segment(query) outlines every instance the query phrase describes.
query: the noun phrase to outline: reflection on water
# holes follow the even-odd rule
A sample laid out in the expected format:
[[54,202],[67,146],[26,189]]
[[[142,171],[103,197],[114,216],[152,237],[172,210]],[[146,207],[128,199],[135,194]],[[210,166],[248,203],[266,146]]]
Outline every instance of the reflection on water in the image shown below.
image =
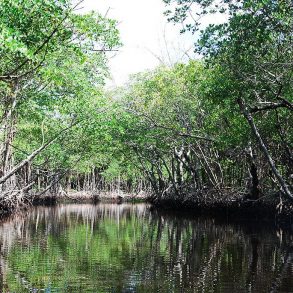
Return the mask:
[[226,224],[217,224],[211,219],[177,217],[176,215],[158,213],[151,210],[144,204],[132,205],[128,204],[116,205],[106,204],[96,205],[75,205],[70,204],[54,207],[37,207],[25,216],[20,216],[0,225],[0,292],[126,292],[184,292],[293,292],[293,245],[291,235],[279,231],[261,229],[251,226],[239,227]]

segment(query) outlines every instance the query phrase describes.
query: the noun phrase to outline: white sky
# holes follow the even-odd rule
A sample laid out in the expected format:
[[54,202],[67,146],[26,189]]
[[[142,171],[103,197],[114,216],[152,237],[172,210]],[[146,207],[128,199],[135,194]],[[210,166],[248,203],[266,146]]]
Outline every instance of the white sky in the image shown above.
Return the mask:
[[109,83],[111,85],[121,85],[127,81],[129,75],[149,69],[155,68],[160,62],[157,57],[167,64],[182,61],[182,55],[186,60],[187,56],[183,53],[188,50],[190,56],[194,56],[193,49],[194,36],[186,34],[180,35],[180,27],[167,22],[167,18],[162,14],[166,9],[162,0],[85,0],[83,3],[84,10],[94,10],[104,15],[109,8],[108,17],[113,18],[119,21],[119,29],[123,46],[119,50],[115,57],[110,59],[110,67],[112,79]]

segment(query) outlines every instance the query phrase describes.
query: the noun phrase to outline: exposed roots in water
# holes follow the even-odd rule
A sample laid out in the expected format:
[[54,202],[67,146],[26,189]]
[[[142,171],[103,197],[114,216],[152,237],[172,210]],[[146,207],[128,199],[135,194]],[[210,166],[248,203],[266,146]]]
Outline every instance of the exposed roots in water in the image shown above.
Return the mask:
[[2,216],[6,216],[17,212],[21,210],[25,210],[31,206],[33,202],[31,197],[29,195],[22,193],[17,192],[19,191],[13,191],[9,193],[4,194],[6,195],[4,197],[2,194],[0,201],[0,217]]
[[251,200],[247,194],[235,191],[227,190],[221,190],[221,194],[215,190],[210,190],[205,192],[181,194],[179,197],[169,193],[162,198],[156,197],[152,197],[150,200],[154,207],[157,207],[161,209],[169,209],[181,211],[189,211],[194,214],[201,215],[209,215],[217,217],[223,217],[232,219],[282,222],[290,225],[293,218],[293,204],[291,201],[282,199],[281,195],[274,194],[263,196],[256,200]]

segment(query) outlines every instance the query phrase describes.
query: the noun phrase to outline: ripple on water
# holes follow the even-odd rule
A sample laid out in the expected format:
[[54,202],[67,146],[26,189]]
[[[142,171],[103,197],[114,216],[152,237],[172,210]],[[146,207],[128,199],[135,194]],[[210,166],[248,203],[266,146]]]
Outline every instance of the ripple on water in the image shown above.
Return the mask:
[[212,219],[179,216],[174,214],[151,211],[146,204],[124,204],[120,205],[110,204],[91,205],[87,204],[67,204],[54,207],[37,207],[24,216],[18,216],[0,225],[0,241],[1,245],[0,264],[0,292],[97,292],[101,293],[156,292],[170,293],[217,292],[257,292],[293,292],[293,262],[292,235],[272,229],[260,229],[257,225],[241,226],[217,223]]

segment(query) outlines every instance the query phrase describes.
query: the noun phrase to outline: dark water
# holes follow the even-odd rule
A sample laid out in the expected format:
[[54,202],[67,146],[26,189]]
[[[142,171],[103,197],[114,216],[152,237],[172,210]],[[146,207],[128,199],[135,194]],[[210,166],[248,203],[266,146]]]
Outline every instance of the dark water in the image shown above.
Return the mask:
[[69,204],[51,208],[38,207],[24,216],[18,216],[0,225],[0,292],[7,292],[151,292],[187,292],[293,292],[293,244],[291,234],[265,226],[262,230],[255,224],[243,226],[216,223],[211,219],[185,217],[152,211],[144,204],[132,205],[125,204],[119,205],[102,204],[97,206],[91,205],[75,205]]

